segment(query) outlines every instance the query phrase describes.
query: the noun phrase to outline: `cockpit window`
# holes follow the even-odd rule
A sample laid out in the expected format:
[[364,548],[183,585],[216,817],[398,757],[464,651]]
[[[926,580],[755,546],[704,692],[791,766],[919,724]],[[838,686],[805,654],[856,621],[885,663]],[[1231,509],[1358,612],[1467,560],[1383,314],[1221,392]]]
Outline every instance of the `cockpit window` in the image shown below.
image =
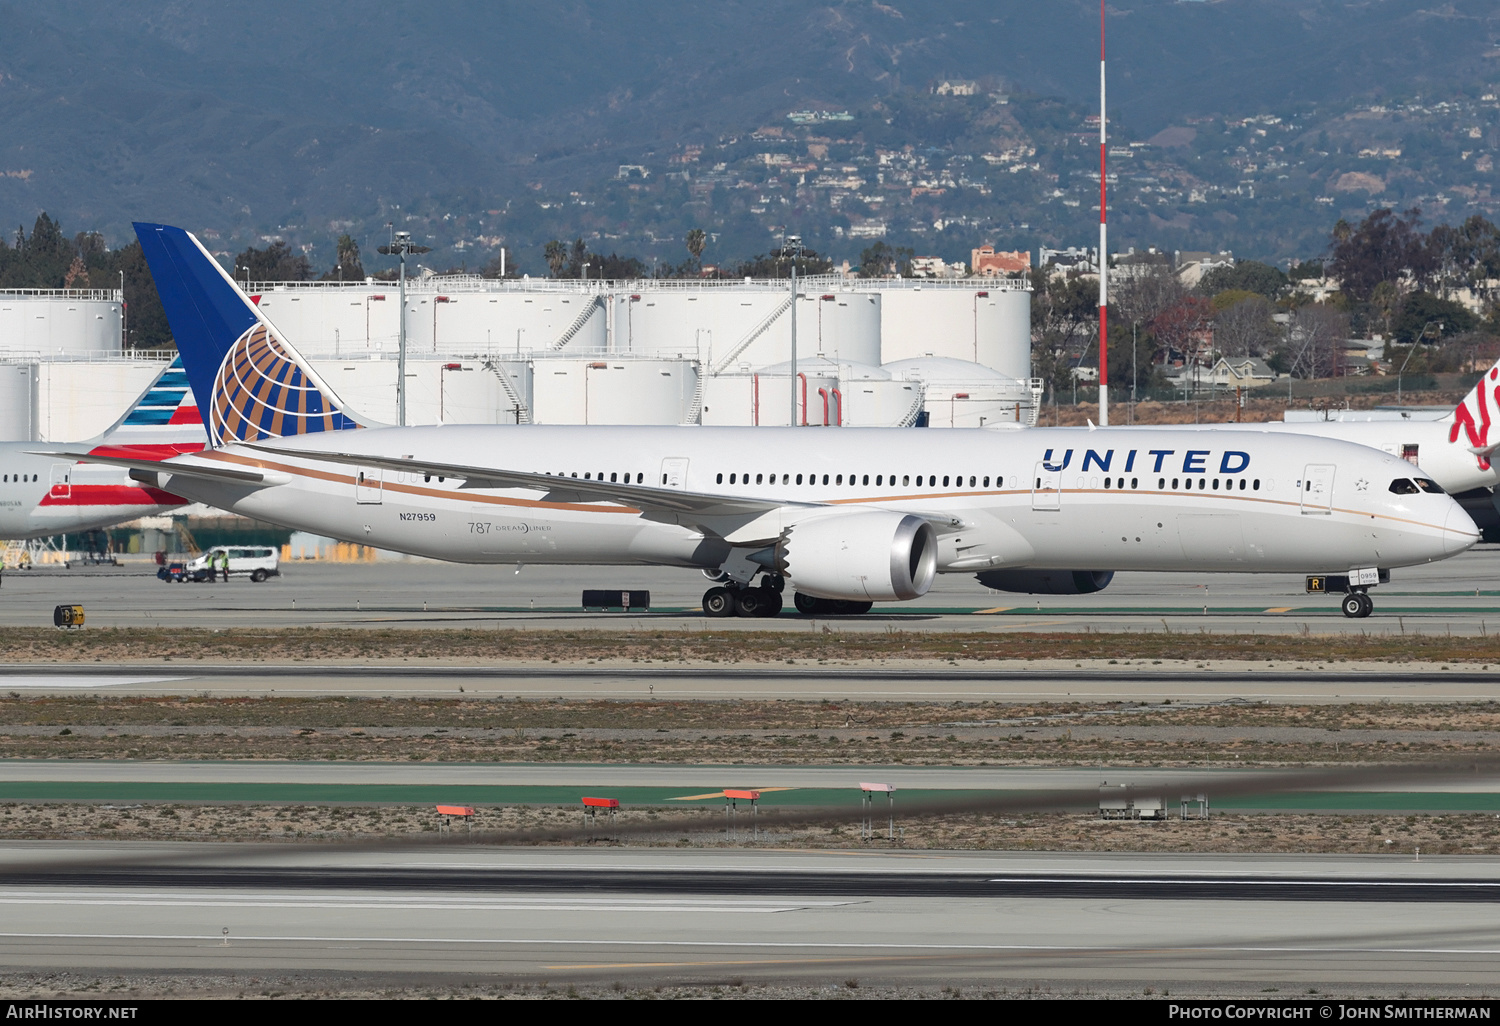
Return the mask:
[[1409,479],[1394,479],[1389,486],[1389,492],[1396,494],[1417,494],[1419,490],[1415,482]]
[[1424,492],[1436,494],[1444,494],[1444,489],[1433,480],[1425,478],[1417,478],[1415,481],[1417,486]]

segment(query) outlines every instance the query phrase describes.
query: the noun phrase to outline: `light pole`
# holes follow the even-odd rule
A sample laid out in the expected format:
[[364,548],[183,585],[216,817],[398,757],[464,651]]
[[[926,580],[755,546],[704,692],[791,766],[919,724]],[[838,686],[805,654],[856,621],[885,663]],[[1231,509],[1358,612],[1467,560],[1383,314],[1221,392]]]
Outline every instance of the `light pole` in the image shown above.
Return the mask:
[[1424,326],[1421,332],[1413,341],[1407,356],[1398,372],[1398,389],[1397,406],[1402,404],[1402,377],[1409,361],[1427,335],[1428,331],[1434,323],[1438,323],[1438,333],[1440,337],[1443,327],[1443,323],[1431,318]]
[[386,255],[397,255],[399,260],[398,298],[399,304],[398,339],[398,378],[397,387],[398,409],[398,424],[404,427],[406,423],[406,382],[405,378],[406,348],[405,264],[407,255],[430,252],[430,247],[416,246],[411,243],[410,232],[393,232],[391,245],[379,247],[379,252]]
[[790,374],[791,414],[791,426],[798,426],[797,409],[798,394],[797,379],[797,260],[803,252],[802,239],[799,235],[784,236],[782,252],[784,258],[791,252],[791,306],[790,310],[791,342]]

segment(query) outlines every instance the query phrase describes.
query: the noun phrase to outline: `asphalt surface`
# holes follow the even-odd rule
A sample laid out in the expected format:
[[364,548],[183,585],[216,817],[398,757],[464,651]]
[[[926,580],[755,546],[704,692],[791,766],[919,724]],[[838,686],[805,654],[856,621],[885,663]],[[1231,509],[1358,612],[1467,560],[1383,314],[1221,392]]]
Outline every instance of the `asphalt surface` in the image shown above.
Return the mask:
[[1395,669],[1386,663],[1330,668],[1314,662],[1210,666],[1192,659],[1121,667],[1040,659],[1005,668],[942,666],[929,661],[917,665],[872,667],[623,666],[409,667],[375,663],[226,666],[200,663],[173,663],[169,672],[153,673],[138,665],[76,664],[0,664],[0,688],[20,694],[115,693],[146,695],[410,697],[655,700],[806,699],[888,701],[1232,702],[1331,703],[1386,701],[1411,702],[1490,701],[1500,697],[1500,670],[1411,665]]
[[[82,604],[91,626],[211,627],[271,626],[577,628],[598,624],[622,629],[693,626],[706,622],[698,605],[709,583],[697,572],[655,567],[543,567],[479,566],[404,560],[361,564],[287,563],[281,576],[256,585],[244,578],[215,584],[169,584],[156,580],[153,565],[138,561],[119,567],[43,568],[5,573],[0,593],[0,626],[49,626],[57,604]],[[1371,591],[1377,610],[1368,620],[1348,620],[1339,612],[1337,596],[1307,595],[1303,578],[1286,575],[1121,573],[1105,591],[1085,596],[1038,596],[990,592],[969,575],[942,575],[927,596],[910,603],[879,604],[868,616],[821,619],[844,630],[922,629],[992,631],[1064,630],[1324,632],[1488,634],[1500,629],[1500,546],[1482,546],[1444,562],[1393,571],[1392,581]],[[652,611],[585,612],[579,604],[583,589],[644,590],[651,592]],[[715,629],[806,630],[810,621],[788,610],[776,619],[716,619]]]
[[75,845],[41,843],[0,845],[0,962],[12,970],[337,971],[462,974],[550,981],[701,982],[754,981],[844,984],[849,980],[954,984],[1119,982],[1375,986],[1494,988],[1500,947],[1500,875],[1494,859],[1108,856],[734,851],[546,851],[461,847],[349,852],[226,846]]

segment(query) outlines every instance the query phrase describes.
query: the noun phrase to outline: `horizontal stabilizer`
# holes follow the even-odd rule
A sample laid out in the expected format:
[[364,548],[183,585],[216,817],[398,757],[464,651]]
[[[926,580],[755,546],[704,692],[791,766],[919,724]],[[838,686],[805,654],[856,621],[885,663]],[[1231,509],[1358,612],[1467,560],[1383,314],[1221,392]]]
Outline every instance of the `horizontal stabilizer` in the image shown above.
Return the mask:
[[156,475],[165,475],[241,484],[268,485],[284,483],[290,479],[280,473],[255,470],[240,470],[194,463],[170,462],[142,457],[116,456],[102,456],[91,453],[49,450],[45,451],[32,451],[27,454],[66,458],[85,463],[111,465]]

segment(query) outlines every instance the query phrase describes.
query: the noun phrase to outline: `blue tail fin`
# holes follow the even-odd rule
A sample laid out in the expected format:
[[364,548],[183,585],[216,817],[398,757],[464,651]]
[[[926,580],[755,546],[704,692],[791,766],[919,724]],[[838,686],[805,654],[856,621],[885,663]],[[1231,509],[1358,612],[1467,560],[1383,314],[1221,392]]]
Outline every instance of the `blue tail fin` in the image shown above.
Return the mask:
[[277,331],[191,233],[166,225],[134,224],[193,390],[206,410],[205,425],[212,445],[361,427],[301,355],[278,335]]

